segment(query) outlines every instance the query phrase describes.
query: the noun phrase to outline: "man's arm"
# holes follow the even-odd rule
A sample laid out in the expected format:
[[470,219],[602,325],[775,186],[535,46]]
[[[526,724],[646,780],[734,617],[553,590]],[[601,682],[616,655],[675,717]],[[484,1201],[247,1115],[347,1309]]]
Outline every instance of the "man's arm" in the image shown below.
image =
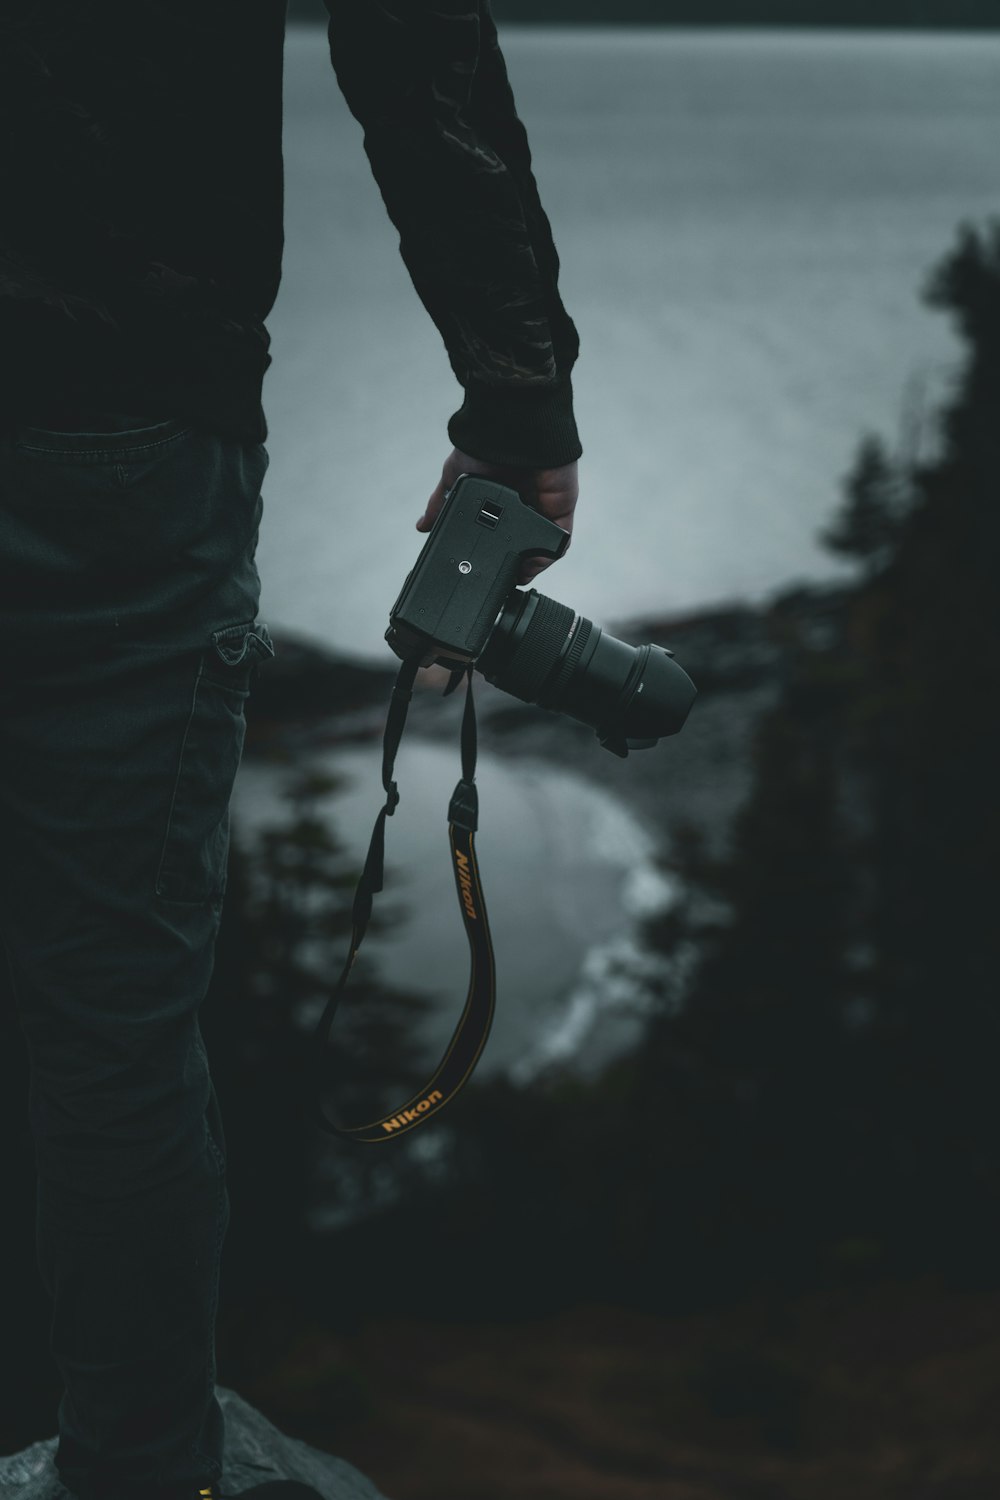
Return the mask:
[[578,333],[559,296],[559,261],[534,178],[526,132],[517,114],[488,0],[326,0],[331,60],[347,104],[364,129],[364,146],[389,215],[400,235],[400,251],[416,290],[444,339],[451,367],[465,391],[464,404],[448,421],[448,435],[458,449],[487,463],[527,470],[553,469],[573,463],[582,453],[574,416],[570,373],[579,351]]

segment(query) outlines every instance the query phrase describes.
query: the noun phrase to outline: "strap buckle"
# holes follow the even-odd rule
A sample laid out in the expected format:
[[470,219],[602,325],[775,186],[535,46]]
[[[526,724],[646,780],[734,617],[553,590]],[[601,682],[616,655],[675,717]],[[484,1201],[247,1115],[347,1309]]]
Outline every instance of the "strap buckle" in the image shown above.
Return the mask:
[[449,804],[448,821],[471,832],[476,832],[478,824],[478,790],[474,781],[462,779],[458,782]]

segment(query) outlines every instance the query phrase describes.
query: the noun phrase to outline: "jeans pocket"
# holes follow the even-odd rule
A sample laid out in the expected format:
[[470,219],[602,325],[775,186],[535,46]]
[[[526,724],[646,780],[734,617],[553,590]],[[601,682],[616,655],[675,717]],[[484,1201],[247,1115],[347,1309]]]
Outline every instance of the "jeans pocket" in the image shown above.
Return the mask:
[[181,746],[155,887],[157,897],[172,902],[198,906],[220,902],[225,892],[229,849],[229,803],[242,755],[246,729],[245,704],[258,663],[275,655],[268,625],[253,620],[216,630],[200,660],[194,684],[191,706]]
[[16,433],[14,447],[18,453],[59,462],[94,464],[137,461],[154,454],[193,431],[191,422],[178,418],[150,422],[147,418],[97,414],[82,413],[74,418],[68,413],[64,419],[66,426],[50,426],[24,425]]

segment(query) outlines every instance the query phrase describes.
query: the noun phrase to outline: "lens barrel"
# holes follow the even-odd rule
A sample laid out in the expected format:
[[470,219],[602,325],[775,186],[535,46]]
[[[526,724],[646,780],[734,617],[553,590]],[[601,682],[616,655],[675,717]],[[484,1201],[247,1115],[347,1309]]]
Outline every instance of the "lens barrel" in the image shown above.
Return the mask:
[[624,757],[629,749],[646,748],[681,730],[696,694],[695,686],[666,649],[655,645],[632,646],[613,637],[570,608],[532,590],[513,589],[475,665],[486,679],[513,696],[574,718],[594,728],[603,746]]

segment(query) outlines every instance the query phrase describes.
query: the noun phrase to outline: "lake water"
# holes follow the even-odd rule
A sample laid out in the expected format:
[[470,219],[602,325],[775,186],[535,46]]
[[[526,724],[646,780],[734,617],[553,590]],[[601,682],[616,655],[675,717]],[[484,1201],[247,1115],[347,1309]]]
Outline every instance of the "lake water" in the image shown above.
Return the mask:
[[[652,862],[658,841],[612,796],[594,783],[551,766],[522,759],[507,762],[486,750],[476,764],[482,805],[475,846],[495,954],[498,998],[489,1041],[476,1070],[479,1077],[502,1071],[522,1081],[571,1056],[578,1071],[585,1071],[637,1037],[645,982],[657,965],[639,949],[635,925],[642,916],[664,908],[673,890]],[[459,755],[427,741],[404,739],[395,771],[402,795],[398,809],[385,826],[385,890],[374,898],[373,911],[387,926],[367,932],[360,956],[388,987],[425,996],[433,1006],[415,1029],[414,1051],[421,1050],[428,1076],[443,1053],[464,1006],[469,976],[469,946],[457,900],[447,829],[447,805],[460,771]],[[346,869],[363,867],[376,814],[383,801],[380,757],[361,749],[311,753],[308,766],[339,783],[316,804],[342,846]],[[265,762],[245,761],[233,795],[234,828],[251,848],[264,829],[287,824],[281,774]],[[348,954],[346,937],[327,966],[333,984]],[[314,1029],[321,1006],[297,1019]],[[342,1006],[352,1004],[349,984]]]
[[[932,405],[953,372],[960,347],[946,319],[917,298],[926,274],[952,244],[957,223],[1000,213],[1000,35],[502,28],[502,46],[562,265],[560,288],[582,338],[574,380],[583,452],[574,547],[541,585],[601,624],[649,610],[671,612],[736,596],[757,597],[790,580],[831,576],[837,565],[816,543],[863,429],[898,434],[905,395]],[[424,539],[413,528],[450,449],[444,425],[462,399],[437,331],[414,293],[354,122],[335,83],[322,27],[290,26],[286,43],[286,244],[283,282],[271,320],[274,363],[264,383],[271,457],[259,558],[265,619],[382,661],[388,611]]]
[[[539,584],[600,624],[766,593],[789,581],[829,577],[837,569],[816,542],[863,430],[900,434],[906,391],[911,412],[935,403],[953,376],[961,347],[945,319],[917,299],[927,272],[953,244],[956,224],[1000,213],[1000,36],[506,29],[501,41],[562,265],[561,289],[582,338],[574,385],[584,455],[573,549]],[[354,122],[335,84],[322,28],[290,27],[286,55],[286,246],[283,284],[271,322],[274,362],[265,385],[271,459],[260,543],[263,618],[365,658],[394,661],[383,639],[389,609],[424,539],[413,529],[450,448],[444,425],[462,399],[437,332],[413,291]],[[496,754],[484,736],[478,770],[483,812],[478,848],[497,955],[497,1021],[479,1069],[529,1078],[551,1058],[598,1061],[630,1038],[627,1003],[644,993],[643,958],[633,943],[638,914],[665,899],[644,828],[599,785]],[[444,810],[458,773],[458,751],[406,739],[397,770],[403,803],[387,827],[386,905],[399,921],[364,947],[390,983],[417,983],[437,1004],[423,1034],[428,1058],[441,1051],[465,999],[468,953],[450,871]],[[378,745],[324,761],[346,779],[328,812],[359,869],[382,796]],[[244,764],[233,809],[244,831],[277,813],[275,771]]]

